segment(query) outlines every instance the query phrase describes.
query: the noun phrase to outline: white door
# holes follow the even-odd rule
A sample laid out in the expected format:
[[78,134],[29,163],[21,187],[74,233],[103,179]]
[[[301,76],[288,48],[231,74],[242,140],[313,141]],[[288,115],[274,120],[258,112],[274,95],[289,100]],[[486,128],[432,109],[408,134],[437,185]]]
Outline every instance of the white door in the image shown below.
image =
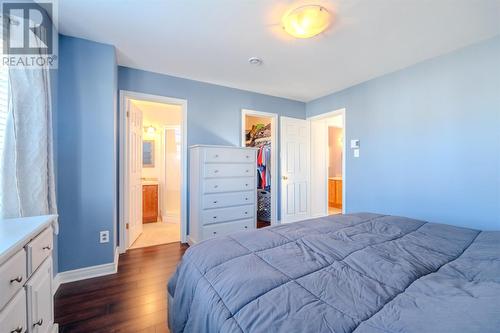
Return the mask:
[[280,143],[281,159],[281,219],[282,223],[294,222],[308,218],[310,214],[309,200],[310,190],[310,121],[286,117],[281,117],[280,127],[281,127]]
[[128,239],[128,246],[130,247],[141,233],[143,229],[142,220],[142,183],[141,179],[142,175],[142,135],[143,131],[142,120],[142,112],[127,99],[127,105],[129,124],[129,136],[128,145],[129,157],[128,161],[129,169],[129,206]]

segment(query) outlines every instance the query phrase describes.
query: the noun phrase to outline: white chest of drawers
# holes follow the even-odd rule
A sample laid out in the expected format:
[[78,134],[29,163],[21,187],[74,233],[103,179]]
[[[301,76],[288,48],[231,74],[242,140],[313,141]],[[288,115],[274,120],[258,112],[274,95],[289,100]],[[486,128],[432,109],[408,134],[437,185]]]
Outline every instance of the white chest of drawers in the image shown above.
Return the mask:
[[56,216],[39,216],[34,217],[15,219],[0,220],[0,333],[15,333],[23,332],[34,333],[52,333],[58,331],[58,325],[54,323],[53,293],[52,289],[53,277],[52,260],[53,238],[54,231],[57,227]]
[[256,150],[251,148],[200,145],[190,147],[190,166],[189,170],[190,180],[189,205],[189,243],[195,243],[210,238],[234,232],[255,229],[256,223]]

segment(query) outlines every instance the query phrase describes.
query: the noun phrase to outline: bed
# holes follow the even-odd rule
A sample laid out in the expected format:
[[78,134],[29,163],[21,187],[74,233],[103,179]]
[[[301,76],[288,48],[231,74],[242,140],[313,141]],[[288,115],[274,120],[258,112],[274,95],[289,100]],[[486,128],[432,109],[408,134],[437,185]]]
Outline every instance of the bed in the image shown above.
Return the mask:
[[348,215],[337,215],[251,231],[236,233],[199,243],[187,250],[168,286],[169,310],[169,325],[172,332],[353,332],[358,333],[419,332],[500,332],[500,232],[488,232],[437,224],[401,217],[365,213]]

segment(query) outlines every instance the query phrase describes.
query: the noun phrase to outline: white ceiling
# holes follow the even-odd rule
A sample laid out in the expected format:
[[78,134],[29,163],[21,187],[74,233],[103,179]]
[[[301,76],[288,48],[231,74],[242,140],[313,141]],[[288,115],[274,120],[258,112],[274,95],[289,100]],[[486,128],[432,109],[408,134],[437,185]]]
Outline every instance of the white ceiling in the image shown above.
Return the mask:
[[[331,1],[205,0],[59,0],[59,30],[63,34],[115,45],[120,65],[136,68],[304,101],[308,101],[462,47],[500,34],[500,0],[337,0]],[[287,10],[306,3],[320,4],[337,13],[333,26],[323,34],[311,39],[301,40],[287,36],[280,27],[280,18]],[[261,57],[264,62],[262,66],[252,66],[247,61],[251,56]]]
[[143,117],[143,125],[144,127],[152,125],[160,126],[165,126],[180,125],[182,120],[182,107],[179,105],[159,103],[149,101],[135,100],[131,100],[132,104],[141,110]]

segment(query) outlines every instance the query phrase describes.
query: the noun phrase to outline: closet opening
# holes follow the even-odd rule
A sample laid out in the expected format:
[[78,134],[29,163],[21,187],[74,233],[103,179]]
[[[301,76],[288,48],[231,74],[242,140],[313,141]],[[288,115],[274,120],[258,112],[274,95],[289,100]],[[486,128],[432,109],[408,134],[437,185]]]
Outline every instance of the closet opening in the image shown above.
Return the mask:
[[257,150],[257,162],[255,166],[257,173],[257,193],[256,204],[257,228],[266,227],[277,223],[277,199],[276,166],[276,134],[277,114],[260,112],[251,110],[242,110],[242,146],[254,148]]

